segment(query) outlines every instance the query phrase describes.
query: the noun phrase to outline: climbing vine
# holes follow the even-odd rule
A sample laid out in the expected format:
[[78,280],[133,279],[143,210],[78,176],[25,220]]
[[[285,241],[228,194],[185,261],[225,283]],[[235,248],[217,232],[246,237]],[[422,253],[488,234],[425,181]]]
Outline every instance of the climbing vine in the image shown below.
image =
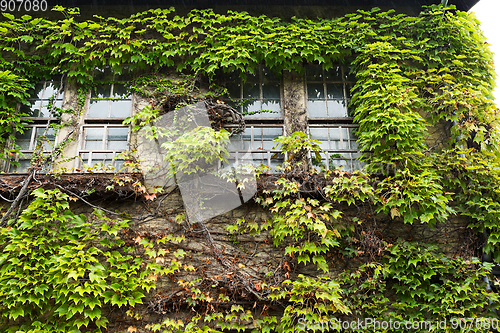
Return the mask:
[[[132,90],[150,101],[148,107],[124,121],[136,130],[148,126],[161,115],[202,100],[211,110],[212,129],[197,130],[181,140],[197,153],[186,157],[186,149],[167,141],[168,158],[181,161],[178,166],[188,173],[199,160],[224,160],[229,133],[221,128],[228,115],[244,129],[241,115],[217,99],[225,93],[216,80],[218,73],[238,73],[243,80],[263,64],[277,73],[303,71],[303,64],[320,64],[326,71],[337,64],[349,64],[356,80],[351,101],[364,168],[364,172],[318,171],[309,166],[321,160],[320,143],[299,132],[275,139],[278,148],[289,157],[274,174],[258,169],[260,192],[253,200],[268,214],[263,220],[242,217],[230,221],[224,231],[236,247],[248,236],[275,247],[280,256],[253,270],[217,246],[205,222],[192,223],[181,212],[173,217],[159,211],[163,201],[173,190],[158,199],[158,206],[142,217],[125,217],[122,213],[97,211],[94,225],[71,211],[67,192],[37,190],[31,193],[32,203],[23,206],[27,186],[36,176],[37,168],[32,168],[23,188],[0,222],[0,296],[1,324],[13,331],[67,331],[105,327],[107,320],[100,307],[130,305],[127,315],[140,322],[144,317],[133,309],[158,277],[165,275],[176,289],[168,294],[154,294],[147,310],[160,316],[147,328],[166,332],[237,331],[273,332],[328,331],[333,318],[346,320],[361,316],[392,320],[420,320],[434,316],[495,318],[497,295],[488,288],[492,264],[479,262],[480,250],[500,263],[500,192],[498,118],[491,94],[494,84],[492,58],[474,18],[451,7],[428,6],[416,17],[377,10],[361,11],[332,19],[282,19],[231,11],[221,15],[209,10],[194,10],[181,17],[172,9],[154,9],[121,19],[96,16],[94,20],[79,21],[78,10],[54,6],[62,19],[54,20],[4,14],[0,26],[0,145],[4,146],[3,160],[16,153],[15,134],[23,132],[25,115],[19,112],[19,104],[26,104],[36,82],[55,74],[65,74],[69,81],[80,86],[76,113],[81,112],[87,91],[95,86],[92,75],[94,69],[109,66],[116,73],[139,71],[149,73],[131,80]],[[434,228],[455,218],[466,218],[468,231],[480,236],[470,252],[451,259],[433,245],[411,242],[397,242],[381,233],[376,224],[388,220]],[[143,233],[128,239],[150,262],[129,256],[123,240],[132,224],[163,217],[173,219],[176,226],[170,235]],[[429,128],[438,124],[448,125],[448,138],[435,147],[426,145]],[[210,257],[220,269],[212,275],[204,265],[192,266],[188,259],[195,255]],[[336,263],[342,259],[364,261],[348,271],[335,272]],[[188,237],[206,245],[209,250],[176,248]],[[194,314],[191,320],[174,315],[180,310]],[[201,93],[201,81],[208,82],[208,93]],[[146,188],[137,181],[134,186],[145,194]],[[67,263],[79,257],[78,267]],[[244,257],[254,259],[243,246]],[[74,198],[90,204],[83,196]],[[59,118],[64,110],[54,110]],[[304,269],[314,274],[299,274]]]

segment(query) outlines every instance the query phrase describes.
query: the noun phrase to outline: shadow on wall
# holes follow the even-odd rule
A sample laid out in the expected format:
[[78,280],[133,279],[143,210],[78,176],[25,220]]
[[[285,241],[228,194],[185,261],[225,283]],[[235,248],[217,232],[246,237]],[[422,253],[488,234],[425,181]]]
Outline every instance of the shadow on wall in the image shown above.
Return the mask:
[[245,203],[253,197],[257,190],[256,178],[250,151],[246,154],[234,165],[223,166],[222,159],[227,156],[228,132],[225,137],[217,137],[222,133],[214,131],[211,127],[206,105],[203,101],[166,113],[151,126],[141,129],[138,134],[138,153],[141,159],[141,163],[146,166],[145,179],[147,185],[167,187],[177,184],[180,189],[187,215],[191,222],[201,222],[234,209]]

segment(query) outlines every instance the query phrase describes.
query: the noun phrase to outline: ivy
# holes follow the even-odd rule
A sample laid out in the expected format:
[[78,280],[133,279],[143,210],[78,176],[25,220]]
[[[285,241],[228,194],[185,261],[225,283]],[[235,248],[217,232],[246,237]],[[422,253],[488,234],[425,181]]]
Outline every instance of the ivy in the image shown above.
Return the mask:
[[[304,64],[320,64],[326,71],[339,63],[350,65],[357,82],[351,92],[359,146],[367,169],[350,174],[340,170],[317,171],[309,167],[308,159],[320,166],[322,153],[318,142],[299,132],[276,139],[277,147],[288,155],[273,181],[274,189],[266,189],[254,200],[269,212],[269,219],[260,223],[242,218],[226,228],[235,243],[240,235],[269,235],[269,241],[282,252],[278,263],[260,280],[243,272],[244,265],[228,261],[214,242],[206,225],[178,219],[186,234],[199,227],[215,259],[228,275],[215,281],[207,277],[174,280],[193,314],[191,321],[168,318],[149,326],[154,331],[179,332],[242,331],[250,327],[256,332],[303,332],[302,324],[320,322],[329,317],[346,318],[362,316],[391,320],[491,316],[487,309],[499,299],[483,285],[492,267],[476,259],[448,258],[433,245],[397,242],[379,238],[376,229],[369,230],[368,221],[384,218],[433,227],[449,221],[453,216],[469,218],[468,229],[485,235],[484,252],[500,262],[499,150],[498,117],[491,93],[494,86],[492,60],[476,19],[451,7],[428,6],[416,17],[373,9],[330,19],[291,18],[287,20],[232,11],[220,15],[210,10],[194,10],[181,17],[173,8],[151,10],[120,19],[95,16],[95,20],[79,20],[79,10],[54,6],[62,19],[53,20],[3,13],[0,34],[0,145],[15,141],[15,133],[23,133],[24,124],[17,105],[26,103],[36,81],[61,73],[80,86],[77,113],[82,111],[88,90],[95,86],[92,75],[93,69],[108,66],[116,73],[138,70],[150,73],[131,82],[132,90],[149,99],[151,104],[124,122],[149,129],[151,138],[165,140],[166,157],[178,170],[190,174],[201,171],[203,166],[226,160],[229,132],[205,127],[184,134],[150,125],[161,114],[201,100],[222,96],[226,91],[217,87],[215,77],[222,72],[239,74],[243,80],[264,65],[277,73],[296,71],[302,74]],[[128,219],[112,220],[98,210],[91,221],[70,211],[68,194],[38,189],[32,194],[36,199],[0,232],[0,311],[6,331],[77,331],[86,327],[100,330],[106,326],[105,305],[135,307],[160,274],[177,273],[187,252],[178,248],[170,262],[159,243],[176,243],[185,239],[171,234],[154,242],[138,236],[132,243],[154,262],[145,265],[141,260],[128,254],[120,237],[128,227]],[[335,255],[352,260],[367,255],[374,260],[334,277]],[[450,127],[449,140],[438,147],[427,147],[429,127],[444,123]],[[234,303],[236,291],[256,297],[252,308]],[[157,300],[158,313],[164,316],[164,306],[177,292]],[[211,92],[200,94],[198,82],[207,77]],[[296,267],[316,270],[316,277],[296,274]],[[220,283],[231,287],[234,294],[218,293]],[[323,326],[314,324],[312,331],[328,331]],[[4,160],[17,149],[4,149]],[[267,312],[271,307],[280,309],[280,315]],[[185,271],[195,271],[194,266],[184,265]],[[158,209],[147,217],[158,217]],[[265,180],[265,171],[256,172]],[[307,192],[304,184],[314,184]],[[351,214],[346,205],[358,211]]]
[[6,332],[30,331],[45,332],[78,332],[84,327],[93,327],[99,332],[106,327],[108,321],[102,310],[105,305],[132,306],[142,303],[144,296],[144,290],[148,291],[155,286],[152,274],[167,274],[167,269],[151,263],[144,270],[142,259],[129,254],[130,248],[122,252],[116,250],[125,244],[119,237],[119,233],[128,227],[129,220],[111,220],[100,211],[94,212],[94,222],[89,222],[83,214],[77,215],[70,211],[69,196],[57,190],[47,191],[39,188],[32,193],[35,199],[22,213],[15,223],[11,220],[10,226],[0,229],[0,241],[2,245],[0,249],[0,306],[1,312],[0,323]]

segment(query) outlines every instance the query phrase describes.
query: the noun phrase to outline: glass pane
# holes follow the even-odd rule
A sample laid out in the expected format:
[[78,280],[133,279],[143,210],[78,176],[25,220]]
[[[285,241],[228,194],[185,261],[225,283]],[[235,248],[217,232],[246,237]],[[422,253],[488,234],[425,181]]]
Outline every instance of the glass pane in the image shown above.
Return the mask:
[[[21,114],[25,114],[29,117],[38,117],[39,111],[39,101],[29,101],[30,105],[22,105],[20,106],[20,110]],[[35,106],[35,104],[38,104],[38,106]]]
[[340,118],[341,117],[347,117],[347,108],[345,104],[345,101],[341,100],[334,100],[332,101],[327,101],[328,111],[328,116],[331,117],[336,117]]
[[112,81],[113,79],[113,73],[110,67],[111,66],[106,66],[103,68],[97,68],[97,66],[94,70],[94,82],[101,81]]
[[327,113],[326,104],[324,101],[313,101],[309,100],[307,105],[308,107],[309,117],[327,117]]
[[340,128],[338,127],[332,127],[328,129],[329,131],[331,141],[332,140],[340,140]]
[[313,99],[324,98],[324,85],[321,83],[308,83],[307,85],[308,97],[309,99]]
[[225,80],[227,82],[239,82],[240,80],[240,73],[242,73],[238,70],[235,71],[225,72],[221,75]]
[[227,84],[227,89],[230,97],[234,99],[240,99],[241,97],[241,83],[239,82],[233,82],[235,83]]
[[131,94],[130,91],[129,87],[118,83],[113,85],[113,92],[112,97],[115,98],[121,98],[126,99],[124,98],[129,98]]
[[110,101],[106,100],[91,100],[90,102],[90,106],[88,112],[87,117],[92,118],[106,118],[108,117],[109,107]]
[[106,149],[109,150],[122,151],[127,149],[127,141],[109,140],[108,140]]
[[92,90],[91,97],[94,98],[107,98],[111,97],[111,84],[105,84],[103,85],[99,85],[93,89]]
[[16,167],[13,167],[13,172],[27,172],[28,170],[29,165],[30,167],[31,157],[26,155],[25,156],[23,159],[19,159],[19,161],[20,165]]
[[248,72],[246,74],[246,82],[259,82],[259,73],[257,69],[255,74]]
[[278,99],[280,99],[280,84],[276,83],[268,83],[262,85],[263,93],[263,98]]
[[264,150],[272,150],[273,148],[276,144],[274,141],[264,141],[262,146]]
[[[55,133],[53,128],[49,128],[46,133],[46,136],[49,141],[53,143],[55,142]],[[44,134],[45,130],[45,128],[37,128],[36,137],[37,138]]]
[[21,140],[17,140],[17,142],[16,142],[20,147],[21,150],[30,150],[30,141]]
[[127,141],[128,137],[128,128],[126,127],[109,127],[108,130],[108,140],[118,140]]
[[251,139],[252,128],[246,128],[242,134],[242,136],[243,140],[248,141],[252,140]]
[[351,91],[354,86],[354,84],[350,83],[348,84],[346,84],[346,90],[347,98],[351,98],[352,96],[352,95]]
[[[52,81],[54,82],[46,82],[46,85],[45,90],[43,94],[43,99],[48,99],[51,97],[56,95],[61,85],[61,83],[57,81]],[[62,99],[63,95],[63,88],[60,93],[59,93],[57,97],[58,99]]]
[[133,78],[133,71],[131,71],[129,67],[123,67],[121,73],[119,73],[115,72],[115,79],[121,81],[131,81]]
[[85,130],[85,140],[98,140],[102,141],[104,134],[104,128],[97,128],[87,127]]
[[34,128],[30,127],[24,129],[24,133],[21,134],[20,132],[18,133],[17,133],[16,137],[18,141],[21,140],[26,140],[30,141],[33,129]]
[[271,100],[267,101],[262,102],[262,109],[266,110],[270,110],[270,112],[264,112],[260,114],[261,117],[265,117],[269,118],[274,117],[281,117],[281,105],[279,100]]
[[325,74],[325,79],[328,81],[342,81],[342,73],[341,66],[336,66],[333,68],[328,70]]
[[262,66],[261,70],[262,74],[263,82],[275,81],[279,81],[280,80],[278,76],[275,72],[268,68],[264,66]]
[[42,99],[43,95],[44,82],[40,82],[35,85],[35,90],[31,98]]
[[131,112],[132,102],[129,100],[126,100],[122,101],[111,101],[110,117],[123,118],[130,116]]
[[48,106],[41,106],[39,110],[39,114],[38,117],[49,117],[50,115],[50,113],[47,107]]
[[86,150],[103,150],[103,141],[101,140],[96,140],[94,141],[85,141],[84,148]]
[[344,67],[344,73],[346,80],[352,82],[356,81],[356,77],[355,73],[350,73],[351,69],[351,67]]
[[321,66],[306,66],[306,80],[309,81],[322,81],[323,79],[323,71]]
[[[243,105],[243,113],[250,113],[261,110],[261,103],[259,100],[256,100],[252,101],[246,101]],[[260,112],[255,114],[251,115],[245,115],[245,117],[254,117],[252,118],[262,117]]]
[[[267,153],[252,153],[252,158],[255,160],[262,160],[267,159]],[[259,164],[264,162],[258,162]],[[266,164],[268,163],[263,163]]]
[[343,84],[333,83],[328,83],[327,86],[327,98],[332,99],[342,99],[344,98],[343,89]]
[[313,127],[315,128],[310,128],[311,138],[312,139],[318,140],[321,141],[328,141],[328,129],[326,128],[319,128]]
[[123,169],[124,167],[124,160],[117,160],[113,161],[115,167],[117,171],[119,171]]
[[311,139],[313,139],[317,140],[321,142],[319,146],[324,150],[325,150],[329,149],[328,138],[328,129],[324,128],[311,128],[310,131],[311,135]]
[[356,130],[358,129],[354,128],[349,128],[349,138],[352,140],[357,140],[356,134]]
[[243,89],[243,98],[256,98],[254,99],[260,98],[260,85],[257,83],[245,83]]
[[333,140],[331,141],[330,142],[329,149],[334,150],[339,150],[346,149],[345,144],[345,142],[344,141],[342,145],[339,140]]
[[263,138],[268,140],[271,139],[271,140],[281,135],[282,135],[282,129],[280,128],[270,128],[264,127],[263,129],[262,127]]
[[231,151],[242,150],[243,148],[243,141],[241,140],[241,136],[240,138],[231,138],[230,142],[228,146],[228,150]]

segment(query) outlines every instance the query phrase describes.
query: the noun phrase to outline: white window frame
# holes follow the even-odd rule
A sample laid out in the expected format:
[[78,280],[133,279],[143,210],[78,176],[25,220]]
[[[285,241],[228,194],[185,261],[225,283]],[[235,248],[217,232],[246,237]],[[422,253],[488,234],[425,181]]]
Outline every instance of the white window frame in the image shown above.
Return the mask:
[[[122,160],[115,158],[124,151],[128,150],[130,146],[130,129],[128,126],[124,126],[120,124],[84,124],[81,128],[78,147],[78,158],[75,162],[75,168],[82,168],[84,164],[92,168],[93,156],[95,154],[113,154],[113,156],[110,160],[111,163],[106,163],[107,159],[106,157],[102,166],[111,165],[116,168],[117,162]],[[108,128],[128,128],[127,139],[127,148],[124,150],[109,149],[105,149],[108,142],[109,133]],[[86,141],[85,136],[87,128],[100,128],[104,129],[103,133],[102,142],[102,149],[85,149],[85,145]],[[83,158],[84,154],[88,154],[88,159]],[[83,163],[84,159],[88,161],[88,163]]]

